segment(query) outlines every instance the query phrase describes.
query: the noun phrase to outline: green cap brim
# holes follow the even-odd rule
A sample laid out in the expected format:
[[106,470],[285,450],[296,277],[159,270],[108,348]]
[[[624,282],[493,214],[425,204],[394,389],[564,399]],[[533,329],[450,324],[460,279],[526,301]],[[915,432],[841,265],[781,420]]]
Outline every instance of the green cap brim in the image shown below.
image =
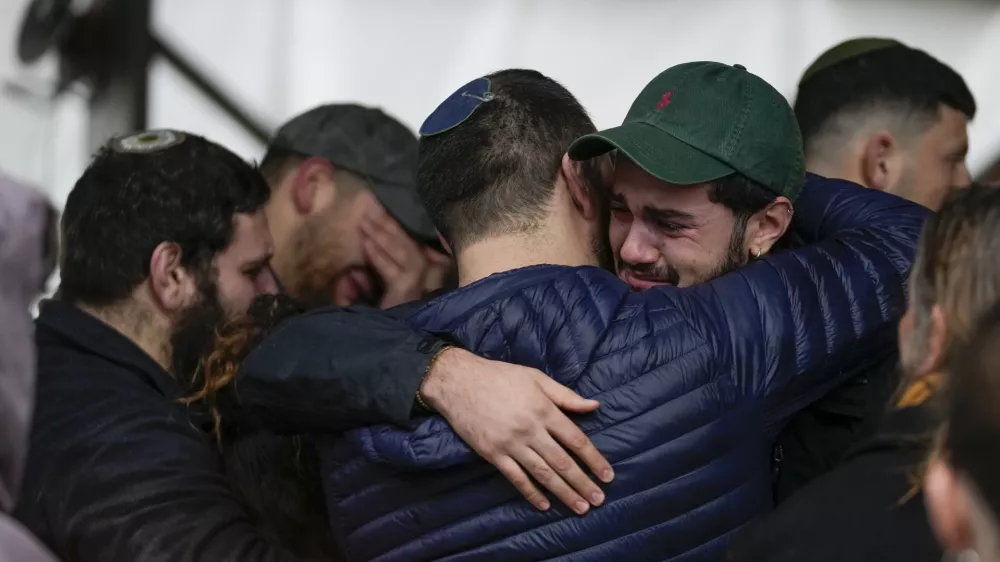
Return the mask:
[[586,135],[574,141],[569,150],[570,157],[575,160],[586,160],[616,150],[651,175],[664,182],[680,185],[690,185],[710,182],[737,172],[734,168],[655,127],[644,123],[629,123],[621,126]]

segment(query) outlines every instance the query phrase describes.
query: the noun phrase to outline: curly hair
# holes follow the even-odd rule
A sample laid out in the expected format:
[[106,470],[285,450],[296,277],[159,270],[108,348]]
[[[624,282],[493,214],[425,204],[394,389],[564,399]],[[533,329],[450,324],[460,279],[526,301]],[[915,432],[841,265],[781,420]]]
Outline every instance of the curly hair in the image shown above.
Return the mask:
[[281,435],[258,427],[254,424],[242,425],[238,416],[237,375],[244,360],[282,321],[306,311],[299,303],[284,295],[263,295],[252,302],[247,315],[225,325],[217,332],[210,353],[203,358],[193,381],[191,394],[182,400],[186,404],[208,410],[214,421],[213,434],[222,456],[228,483],[255,525],[264,537],[303,558],[337,560],[338,552],[329,523],[322,484],[319,455],[314,439],[309,435]]
[[228,322],[217,331],[208,355],[202,359],[191,381],[192,393],[181,401],[186,404],[199,404],[211,413],[214,423],[213,433],[221,449],[224,441],[224,421],[230,421],[225,414],[237,408],[235,389],[237,374],[242,363],[250,352],[262,342],[268,334],[284,320],[305,312],[305,307],[288,295],[260,295],[251,304],[246,314]]

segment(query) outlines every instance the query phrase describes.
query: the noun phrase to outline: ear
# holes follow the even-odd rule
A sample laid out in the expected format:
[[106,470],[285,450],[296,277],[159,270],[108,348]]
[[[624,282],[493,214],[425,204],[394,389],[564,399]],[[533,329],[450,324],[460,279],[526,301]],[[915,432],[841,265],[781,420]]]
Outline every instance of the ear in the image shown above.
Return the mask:
[[774,201],[762,210],[755,214],[748,226],[750,232],[748,249],[752,257],[756,256],[759,250],[760,254],[766,254],[789,228],[793,215],[793,207],[789,199],[785,197],[777,197]]
[[579,172],[580,163],[571,159],[568,154],[564,154],[562,161],[561,171],[566,183],[571,198],[575,207],[585,220],[593,220],[597,217],[598,209],[591,192],[593,186],[586,185]]
[[935,372],[941,370],[944,366],[946,358],[947,336],[947,321],[942,309],[939,305],[935,304],[931,310],[930,319],[930,324],[928,327],[927,340],[924,345],[926,346],[926,352],[920,372],[927,373]]
[[168,312],[174,312],[187,306],[192,296],[196,291],[196,282],[181,263],[181,248],[174,242],[160,242],[153,251],[150,261],[149,283],[152,295],[161,308]]
[[862,153],[861,172],[863,181],[866,187],[877,189],[881,191],[889,191],[897,182],[901,173],[902,167],[899,159],[901,155],[895,139],[888,131],[882,130],[870,136],[865,142]]
[[293,202],[297,211],[303,215],[311,214],[321,206],[318,200],[323,187],[332,182],[333,167],[327,160],[317,157],[307,159],[300,164],[294,178],[291,190]]
[[928,517],[935,535],[942,546],[947,550],[954,552],[961,552],[971,547],[971,525],[968,501],[963,488],[954,472],[946,462],[936,455],[930,462],[924,477],[924,500],[928,513]]

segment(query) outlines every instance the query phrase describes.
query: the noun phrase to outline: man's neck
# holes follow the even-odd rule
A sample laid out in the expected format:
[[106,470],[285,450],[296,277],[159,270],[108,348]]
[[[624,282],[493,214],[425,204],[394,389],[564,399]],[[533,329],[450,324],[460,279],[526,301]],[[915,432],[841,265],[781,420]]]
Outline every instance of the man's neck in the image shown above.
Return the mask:
[[494,274],[535,265],[544,265],[586,266],[598,265],[588,240],[581,240],[577,237],[566,235],[566,230],[557,233],[551,229],[525,234],[518,234],[492,237],[475,243],[460,251],[457,256],[459,279],[459,286],[465,286]]
[[141,312],[124,310],[120,307],[94,307],[80,303],[75,303],[76,307],[111,327],[134,343],[166,371],[170,370],[169,360],[170,354],[168,341],[156,327],[156,322],[151,319],[147,313]]
[[844,153],[839,154],[834,158],[825,158],[816,156],[806,157],[806,168],[808,172],[827,178],[847,180],[861,185],[865,185],[860,169],[857,165],[853,166],[850,163],[859,159],[844,155],[849,152],[845,149]]

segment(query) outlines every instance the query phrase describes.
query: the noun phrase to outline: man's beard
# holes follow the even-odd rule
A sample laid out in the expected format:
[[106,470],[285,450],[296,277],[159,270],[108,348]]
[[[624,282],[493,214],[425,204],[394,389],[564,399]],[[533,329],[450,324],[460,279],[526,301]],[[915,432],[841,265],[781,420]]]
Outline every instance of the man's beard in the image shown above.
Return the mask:
[[[696,284],[707,282],[740,268],[746,263],[745,250],[745,226],[738,223],[733,227],[726,253],[713,271],[697,279],[693,280],[691,284]],[[627,269],[648,279],[656,279],[677,287],[681,281],[679,271],[670,264],[661,265],[657,263],[647,264],[634,264],[619,260],[617,271],[619,277]]]
[[611,244],[609,235],[610,227],[610,205],[606,203],[599,210],[599,223],[595,234],[591,241],[591,250],[597,262],[598,267],[611,272],[615,272],[615,255]]
[[183,385],[190,385],[194,380],[201,361],[212,347],[214,338],[217,331],[227,319],[226,311],[219,298],[218,286],[207,272],[199,279],[198,300],[184,311],[175,326],[170,338],[171,354],[171,373]]
[[[334,305],[334,292],[337,281],[344,275],[350,272],[349,265],[341,262],[338,257],[346,254],[341,245],[339,233],[332,226],[339,222],[336,212],[332,212],[327,215],[318,217],[310,217],[299,230],[292,245],[295,255],[292,267],[291,278],[282,280],[291,294],[304,306],[310,309]],[[357,304],[377,306],[384,291],[381,278],[366,265],[369,277],[373,282],[372,290],[358,296]]]

